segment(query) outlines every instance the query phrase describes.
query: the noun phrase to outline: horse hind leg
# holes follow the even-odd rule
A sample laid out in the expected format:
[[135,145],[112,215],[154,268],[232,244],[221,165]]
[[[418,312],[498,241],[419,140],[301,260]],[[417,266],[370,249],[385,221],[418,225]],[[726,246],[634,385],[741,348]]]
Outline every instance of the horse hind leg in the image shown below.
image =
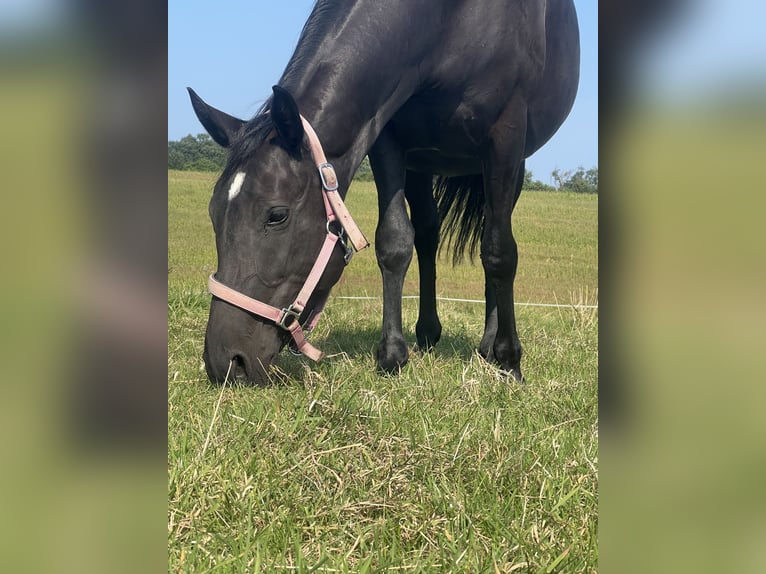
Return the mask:
[[496,338],[498,325],[496,300],[494,287],[492,285],[489,278],[485,277],[485,323],[484,332],[478,348],[479,353],[486,361],[495,363],[493,348]]
[[[492,130],[490,151],[484,166],[485,196],[485,224],[481,242],[481,257],[485,273],[487,300],[487,313],[484,337],[479,349],[482,355],[496,363],[519,381],[523,381],[521,366],[522,347],[517,334],[514,304],[514,283],[518,261],[517,245],[512,233],[511,216],[523,182],[524,166],[523,156],[526,126],[526,105],[516,102],[511,104]],[[491,308],[492,298],[494,294],[495,309]]]
[[406,175],[405,196],[410,207],[411,219],[414,229],[414,245],[417,255],[419,275],[419,291],[420,299],[418,319],[416,325],[416,336],[418,348],[427,351],[432,350],[441,337],[442,326],[438,317],[436,298],[436,259],[439,241],[439,217],[432,187],[433,175],[408,171]]
[[[485,359],[490,362],[497,362],[495,358],[493,348],[495,343],[498,327],[498,323],[497,302],[495,290],[489,277],[485,276],[485,326],[483,335],[478,348],[479,354]],[[524,179],[525,167],[525,162],[522,161],[514,190],[515,195],[513,204],[514,206],[520,194]],[[516,336],[518,353],[521,354],[521,345]]]

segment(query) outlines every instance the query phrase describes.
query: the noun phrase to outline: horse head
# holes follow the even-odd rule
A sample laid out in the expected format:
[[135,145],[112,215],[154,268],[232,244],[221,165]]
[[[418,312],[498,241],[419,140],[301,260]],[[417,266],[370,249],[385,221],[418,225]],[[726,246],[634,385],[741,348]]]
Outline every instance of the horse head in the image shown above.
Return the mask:
[[[211,279],[212,300],[206,332],[203,358],[209,378],[216,383],[226,379],[261,385],[269,381],[269,369],[285,344],[299,342],[296,332],[307,326],[321,309],[333,285],[338,281],[344,267],[345,244],[340,226],[334,233],[342,240],[327,247],[327,236],[332,238],[327,200],[323,198],[322,184],[296,103],[287,91],[276,86],[268,108],[247,123],[207,105],[190,89],[193,108],[199,120],[213,139],[229,151],[226,167],[215,186],[209,206],[209,212],[215,234],[218,262],[217,271]],[[220,289],[227,289],[266,309],[262,312],[225,296]],[[323,269],[315,270],[320,251],[327,254]],[[316,282],[307,294],[306,284]]]

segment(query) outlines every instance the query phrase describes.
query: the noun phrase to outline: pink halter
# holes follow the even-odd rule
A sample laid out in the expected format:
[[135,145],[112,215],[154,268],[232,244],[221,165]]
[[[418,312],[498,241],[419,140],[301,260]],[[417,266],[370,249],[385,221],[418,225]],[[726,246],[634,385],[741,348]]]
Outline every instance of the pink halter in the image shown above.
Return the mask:
[[[236,306],[269,320],[290,333],[297,351],[316,361],[322,360],[324,354],[307,341],[299,319],[326,268],[338,239],[347,237],[356,252],[367,247],[369,243],[352,218],[338,191],[338,180],[333,166],[327,161],[318,137],[309,122],[301,115],[303,127],[308,139],[313,159],[318,169],[322,186],[322,192],[327,218],[327,234],[318,256],[302,288],[290,306],[280,309],[254,299],[219,282],[211,274],[208,281],[208,289],[211,294]],[[306,333],[310,332],[316,325],[325,302],[322,300],[307,326]],[[345,260],[347,265],[353,253],[346,245],[344,240],[341,244],[346,251]],[[333,231],[332,224],[337,220],[341,227],[339,231]]]

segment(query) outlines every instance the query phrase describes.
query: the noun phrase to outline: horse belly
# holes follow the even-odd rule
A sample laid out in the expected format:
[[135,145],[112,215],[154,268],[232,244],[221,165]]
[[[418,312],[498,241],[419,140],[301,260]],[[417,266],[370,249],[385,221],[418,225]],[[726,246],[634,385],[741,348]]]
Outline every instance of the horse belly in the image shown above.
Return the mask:
[[481,149],[485,142],[489,126],[463,102],[453,109],[431,103],[409,102],[396,115],[390,123],[397,140],[407,154],[408,169],[445,175],[456,175],[481,172]]

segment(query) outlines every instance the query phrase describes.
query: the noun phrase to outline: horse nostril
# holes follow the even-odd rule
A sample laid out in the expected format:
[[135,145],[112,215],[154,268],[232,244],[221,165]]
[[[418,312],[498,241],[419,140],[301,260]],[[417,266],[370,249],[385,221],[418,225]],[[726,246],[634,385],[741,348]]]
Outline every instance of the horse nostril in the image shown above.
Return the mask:
[[233,380],[246,380],[247,376],[245,361],[244,357],[240,354],[236,354],[231,358],[230,373],[229,378]]

